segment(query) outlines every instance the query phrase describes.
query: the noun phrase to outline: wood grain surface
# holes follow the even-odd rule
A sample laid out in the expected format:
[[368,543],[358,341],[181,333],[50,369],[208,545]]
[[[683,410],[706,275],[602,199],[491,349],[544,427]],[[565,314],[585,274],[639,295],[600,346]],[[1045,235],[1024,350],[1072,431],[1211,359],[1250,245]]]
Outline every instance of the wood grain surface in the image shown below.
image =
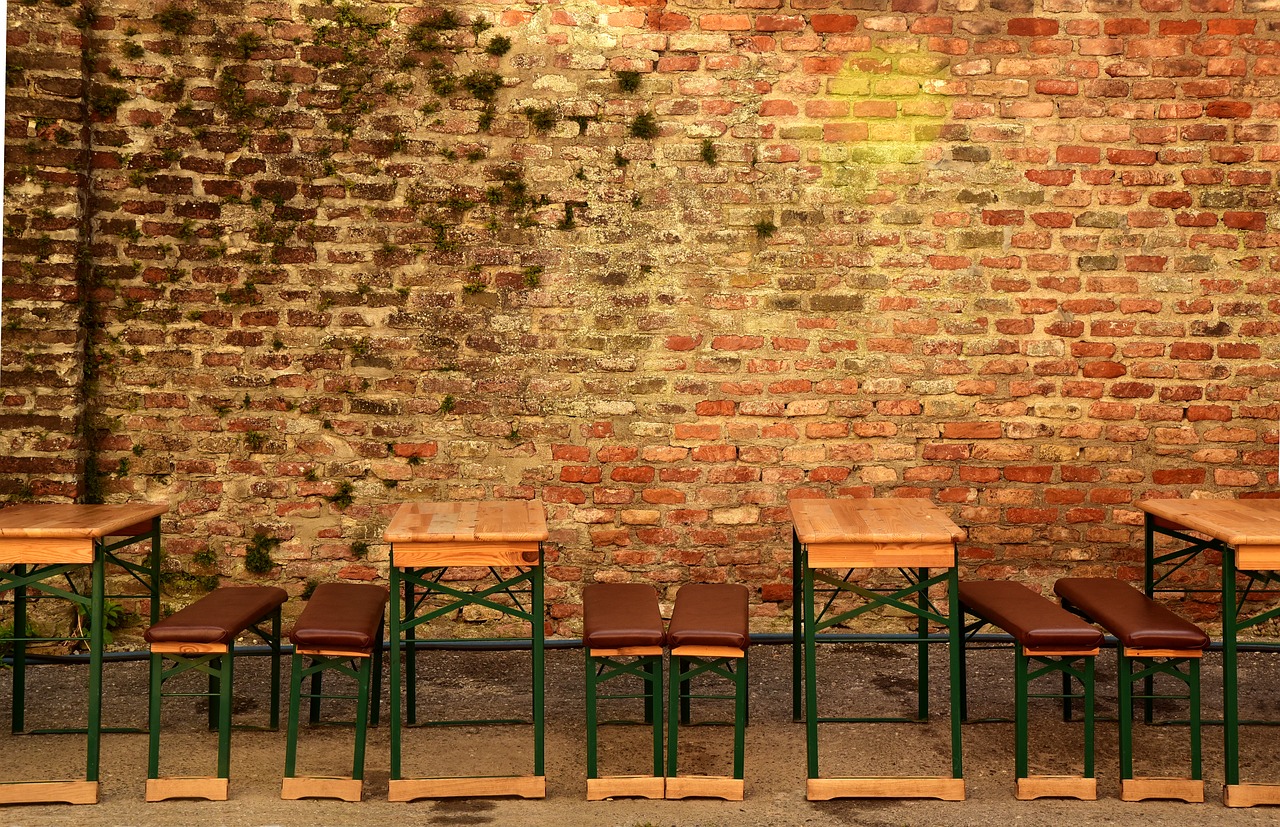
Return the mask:
[[390,543],[495,542],[539,542],[547,539],[545,508],[540,500],[515,500],[510,501],[448,502],[412,502],[401,505],[384,534],[384,539]]
[[120,530],[151,519],[168,511],[168,505],[161,503],[132,503],[91,505],[73,504],[23,504],[0,509],[0,538],[99,538],[112,535]]
[[917,499],[797,499],[789,502],[798,538],[805,544],[850,543],[906,544],[911,543],[952,543],[965,539],[966,533],[953,523],[942,510],[929,501]]

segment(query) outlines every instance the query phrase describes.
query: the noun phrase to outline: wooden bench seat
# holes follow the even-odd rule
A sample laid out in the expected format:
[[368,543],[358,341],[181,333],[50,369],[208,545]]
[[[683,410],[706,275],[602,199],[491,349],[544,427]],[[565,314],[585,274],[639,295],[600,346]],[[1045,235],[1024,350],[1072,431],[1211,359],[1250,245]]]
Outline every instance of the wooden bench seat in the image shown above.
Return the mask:
[[[744,797],[745,728],[747,717],[747,650],[749,643],[749,593],[745,586],[734,584],[688,584],[678,590],[667,636],[670,653],[666,798],[713,797],[739,801]],[[680,776],[678,772],[679,725],[691,723],[689,706],[692,680],[703,676],[718,677],[728,680],[734,689],[732,695],[710,695],[699,692],[698,699],[734,700],[734,759],[732,776]]]
[[[975,632],[984,624],[994,625],[1011,635],[1015,642],[1015,796],[1021,800],[1052,796],[1094,800],[1097,796],[1093,751],[1094,717],[1094,662],[1103,641],[1103,633],[1023,584],[1011,581],[961,581],[958,592],[961,608],[981,621],[972,628]],[[1068,718],[1070,698],[1081,697],[1084,702],[1084,768],[1081,776],[1029,776],[1028,744],[1029,740],[1028,697],[1031,680],[1060,672],[1064,684],[1061,694],[1036,696],[1061,698]],[[1071,694],[1070,679],[1075,678],[1082,687],[1080,695]]]
[[[279,728],[280,610],[288,595],[282,588],[263,586],[218,588],[188,606],[149,628],[144,635],[150,646],[150,695],[148,775],[146,801],[158,801],[173,798],[203,798],[222,801],[228,799],[234,650],[237,637],[251,631],[273,648],[269,729]],[[209,725],[218,729],[217,775],[213,777],[159,777],[159,745],[162,699],[168,695],[191,697],[191,692],[164,693],[163,684],[172,677],[193,670],[209,675]],[[165,672],[164,659],[172,660],[176,665]],[[269,632],[258,627],[269,619],[272,625]]]
[[[586,658],[587,768],[587,800],[598,800],[621,796],[663,798],[665,793],[663,770],[663,723],[662,686],[663,658],[666,633],[660,611],[656,589],[648,584],[609,584],[590,584],[583,589],[583,642]],[[597,760],[598,744],[598,701],[626,699],[644,697],[645,717],[653,732],[653,775],[599,777]],[[600,695],[599,688],[604,682],[627,676],[639,678],[643,687],[643,695],[627,694]]]
[[[1203,802],[1203,782],[1201,778],[1200,664],[1203,653],[1210,643],[1209,637],[1199,628],[1128,584],[1112,578],[1063,578],[1054,585],[1063,606],[1099,624],[1118,639],[1118,673],[1121,800],[1134,801],[1156,798],[1174,798],[1192,802]],[[1189,705],[1191,768],[1190,778],[1135,778],[1133,768],[1132,731],[1132,708],[1134,697],[1147,701],[1147,722],[1151,719],[1151,702],[1155,697],[1152,682],[1157,674],[1171,677],[1186,685]],[[1133,695],[1133,684],[1142,680],[1146,687],[1142,694]]]
[[[349,801],[361,801],[367,727],[371,716],[376,726],[379,696],[382,644],[385,609],[389,596],[388,588],[380,585],[351,583],[323,583],[316,588],[290,634],[293,647],[285,773],[280,796],[289,800],[314,797],[333,798]],[[348,697],[322,694],[322,676],[325,671],[335,671],[354,679],[357,687],[353,770],[346,778],[295,775],[302,683],[307,677],[311,678],[309,698],[311,723],[319,723],[321,698]]]

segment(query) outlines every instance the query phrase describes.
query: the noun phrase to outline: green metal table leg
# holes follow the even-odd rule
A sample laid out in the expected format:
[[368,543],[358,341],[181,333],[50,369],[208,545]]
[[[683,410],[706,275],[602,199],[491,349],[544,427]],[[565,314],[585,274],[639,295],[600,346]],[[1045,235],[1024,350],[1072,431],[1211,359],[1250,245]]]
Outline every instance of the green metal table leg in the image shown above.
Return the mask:
[[[1144,571],[1144,593],[1149,597],[1153,597],[1154,587],[1154,534],[1153,515],[1144,513],[1144,544],[1146,549]],[[1145,677],[1143,689],[1145,695],[1144,702],[1144,722],[1149,725],[1154,722],[1154,697],[1155,678],[1154,674],[1150,674]]]
[[150,625],[155,625],[160,619],[161,560],[162,556],[160,530],[160,517],[153,518],[149,561],[150,575],[149,579],[150,591],[149,609],[150,619]]
[[401,609],[400,602],[401,580],[400,571],[394,564],[394,545],[392,551],[392,564],[389,568],[389,608],[388,612],[390,625],[389,635],[390,641],[389,664],[390,776],[391,781],[401,780],[401,739],[402,733],[401,710],[401,695],[403,688],[401,681]]
[[[929,601],[927,589],[922,589],[917,595],[917,605],[921,611],[916,620],[918,644],[917,648],[917,718],[922,721],[928,720],[929,710],[929,699],[928,694],[929,675],[928,642],[929,630],[925,615],[929,608]],[[928,569],[917,569],[918,583],[928,580]]]
[[1239,745],[1237,625],[1235,550],[1231,548],[1222,550],[1222,612],[1223,634],[1222,645],[1223,701],[1224,718],[1223,725],[1225,777],[1225,785],[1230,786],[1239,785]]
[[[13,631],[11,732],[16,735],[25,731],[25,709],[27,613],[27,602],[26,587],[20,585],[14,588],[14,604]],[[13,568],[15,575],[20,578],[27,574],[27,565],[17,563]]]
[[106,553],[101,549],[102,541],[96,540],[94,558],[92,565],[90,608],[90,655],[88,699],[86,780],[92,782],[99,781],[102,692],[102,669],[104,646],[105,561]]
[[[957,675],[960,670],[961,649],[963,645],[963,615],[960,608],[958,592],[958,563],[952,565],[948,572],[947,585],[947,597],[948,603],[947,622],[949,634],[949,668],[951,677]],[[961,722],[961,682],[950,679],[950,710],[952,765],[953,779],[963,778],[963,766]]]
[[804,615],[803,602],[803,578],[801,560],[803,551],[797,534],[793,528],[792,547],[792,710],[793,721],[798,722],[803,719],[803,712],[801,696],[803,684],[803,670],[802,655],[804,643],[803,634]]
[[808,779],[815,779],[819,777],[818,735],[818,719],[814,617],[815,612],[813,570],[805,563],[802,576],[803,584],[804,680],[807,757]]
[[534,777],[545,776],[545,627],[543,551],[540,543],[538,564],[531,571],[532,607],[531,634],[532,662],[532,680],[534,743]]
[[413,580],[415,570],[406,570],[403,580],[405,623],[403,630],[405,647],[404,652],[406,723],[411,726],[417,723],[416,682],[416,626],[409,623],[415,616],[416,591]]

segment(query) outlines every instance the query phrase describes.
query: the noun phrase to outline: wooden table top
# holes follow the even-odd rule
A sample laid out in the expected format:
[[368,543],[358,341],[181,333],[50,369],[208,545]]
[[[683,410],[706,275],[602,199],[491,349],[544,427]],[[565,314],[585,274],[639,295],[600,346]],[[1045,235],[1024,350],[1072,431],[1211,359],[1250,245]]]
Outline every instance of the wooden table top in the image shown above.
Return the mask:
[[925,544],[954,543],[967,537],[965,531],[953,523],[944,512],[930,501],[919,499],[794,499],[790,503],[794,527],[801,542],[807,545],[831,543]]
[[1220,500],[1190,499],[1140,500],[1137,505],[1143,511],[1176,524],[1202,533],[1236,547],[1253,545],[1280,546],[1280,499]]
[[537,500],[516,500],[512,501],[430,502],[415,502],[402,504],[384,533],[384,540],[393,543],[451,543],[540,542],[548,538],[544,504]]
[[116,534],[120,530],[151,519],[167,512],[170,506],[162,503],[131,503],[127,504],[26,504],[0,508],[0,539],[26,538],[79,539],[99,538]]

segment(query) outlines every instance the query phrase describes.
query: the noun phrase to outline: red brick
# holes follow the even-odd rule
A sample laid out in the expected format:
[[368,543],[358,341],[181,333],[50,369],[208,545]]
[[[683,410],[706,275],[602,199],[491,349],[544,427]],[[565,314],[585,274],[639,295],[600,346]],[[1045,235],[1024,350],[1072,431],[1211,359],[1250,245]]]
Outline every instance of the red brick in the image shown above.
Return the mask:
[[1059,34],[1059,23],[1056,19],[1046,18],[1014,18],[1007,21],[1008,33],[1012,36],[1046,37]]
[[856,31],[858,24],[858,19],[857,15],[837,14],[815,14],[810,16],[810,23],[816,33],[846,33]]

